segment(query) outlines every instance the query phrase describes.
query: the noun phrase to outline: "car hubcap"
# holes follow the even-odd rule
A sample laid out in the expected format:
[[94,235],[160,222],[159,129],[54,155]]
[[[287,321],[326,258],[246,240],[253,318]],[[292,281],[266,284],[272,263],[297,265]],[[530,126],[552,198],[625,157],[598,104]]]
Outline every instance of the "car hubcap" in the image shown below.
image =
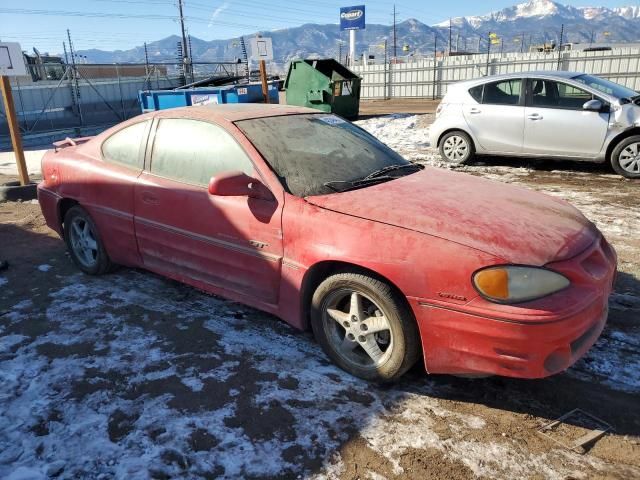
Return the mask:
[[361,293],[353,290],[342,289],[333,292],[326,297],[323,303],[323,323],[328,337],[337,353],[347,361],[358,366],[375,368],[386,362],[392,351],[393,345],[393,338],[388,318],[379,306],[368,297]]
[[71,246],[74,252],[79,261],[86,267],[91,268],[97,264],[98,248],[95,236],[88,222],[82,218],[74,218],[71,224],[70,235]]
[[468,146],[466,140],[462,137],[456,135],[452,135],[446,139],[443,146],[443,150],[446,158],[452,161],[459,162],[465,159],[468,153]]
[[619,156],[619,163],[622,169],[630,173],[636,174],[640,174],[640,143],[632,143],[623,149]]

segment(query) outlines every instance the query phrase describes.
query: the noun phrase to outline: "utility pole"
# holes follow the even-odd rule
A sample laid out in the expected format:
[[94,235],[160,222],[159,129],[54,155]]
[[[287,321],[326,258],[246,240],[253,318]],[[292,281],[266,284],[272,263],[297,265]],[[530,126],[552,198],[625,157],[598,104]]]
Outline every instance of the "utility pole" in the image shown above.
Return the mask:
[[482,35],[480,34],[478,34],[478,41],[477,52],[479,55],[481,51],[481,47]]
[[192,58],[193,60],[191,37],[189,33],[188,36],[188,46],[189,68],[191,80],[192,84],[195,81],[193,69]]
[[184,20],[183,8],[184,0],[178,0],[179,16],[180,24],[181,28],[182,44],[182,62],[184,66],[185,72],[185,77],[188,73],[190,77],[190,61],[187,43],[187,39]]
[[564,24],[562,24],[560,33],[558,49],[558,58],[557,69],[559,70],[561,69],[562,55],[562,48],[564,32]]
[[393,10],[393,57],[396,58],[397,56],[397,42],[396,21],[396,7],[394,3]]
[[339,51],[338,52],[338,62],[341,63],[342,61],[342,40],[338,40]]
[[240,44],[242,56],[242,60],[245,65],[245,70],[246,76],[249,81],[250,77],[250,69],[248,56],[246,46],[244,39],[241,35],[240,40]]
[[490,60],[489,62],[490,57],[491,43],[492,39],[491,36],[491,32],[489,32],[488,41],[487,53],[486,66],[486,76],[490,75],[489,74],[489,66]]
[[521,35],[521,47],[520,52],[523,53],[524,51],[525,34],[524,31]]
[[456,38],[456,52],[460,51],[459,50],[459,46],[460,34],[458,31]]
[[452,44],[452,20],[450,17],[449,26],[449,33],[448,48],[448,52],[450,56]]
[[594,41],[595,30],[591,30],[590,39],[590,46],[593,45]]
[[435,100],[436,98],[436,93],[437,71],[437,32],[438,31],[434,32],[434,55],[433,72],[432,95],[432,99]]
[[147,90],[151,90],[150,72],[149,67],[148,51],[146,42],[144,42],[145,63],[145,76],[147,80]]
[[69,65],[68,64],[69,62],[67,52],[66,46],[66,42],[63,41],[63,50],[64,52],[65,64]]
[[69,45],[69,53],[71,58],[73,86],[72,87],[72,99],[77,106],[81,127],[83,124],[83,116],[82,112],[81,103],[80,93],[78,81],[78,74],[76,66],[75,58],[75,54],[70,34],[70,30],[67,28],[67,34]]

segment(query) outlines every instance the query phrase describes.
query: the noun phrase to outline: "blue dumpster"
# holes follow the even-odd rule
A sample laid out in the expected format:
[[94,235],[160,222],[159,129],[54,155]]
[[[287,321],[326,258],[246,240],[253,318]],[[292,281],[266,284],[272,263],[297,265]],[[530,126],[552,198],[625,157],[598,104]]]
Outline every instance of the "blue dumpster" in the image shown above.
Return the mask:
[[[153,90],[139,91],[139,100],[142,112],[146,112],[186,106],[192,106],[212,104],[243,103],[258,103],[263,102],[262,85],[258,83],[251,83],[247,84],[215,87],[198,87],[189,89],[169,90]],[[268,88],[270,103],[279,104],[278,82],[268,82]]]

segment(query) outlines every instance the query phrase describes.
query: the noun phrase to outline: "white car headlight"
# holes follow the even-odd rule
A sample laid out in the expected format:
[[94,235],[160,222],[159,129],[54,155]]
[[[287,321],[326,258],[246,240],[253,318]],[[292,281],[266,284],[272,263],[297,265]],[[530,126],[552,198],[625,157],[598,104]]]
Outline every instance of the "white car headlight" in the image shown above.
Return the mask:
[[540,298],[562,290],[570,285],[570,281],[561,274],[544,268],[536,267],[503,265],[485,268],[475,272],[472,278],[474,287],[483,297],[492,302],[509,304],[528,301]]

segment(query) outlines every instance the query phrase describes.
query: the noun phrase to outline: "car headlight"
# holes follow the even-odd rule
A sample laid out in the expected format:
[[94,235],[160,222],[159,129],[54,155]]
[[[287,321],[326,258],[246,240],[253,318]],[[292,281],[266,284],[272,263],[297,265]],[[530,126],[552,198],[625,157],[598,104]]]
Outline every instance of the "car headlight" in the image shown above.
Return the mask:
[[570,282],[567,278],[560,274],[544,268],[523,266],[512,266],[506,265],[486,268],[475,272],[472,278],[474,287],[487,300],[498,303],[517,303],[537,299],[559,291],[569,286]]

